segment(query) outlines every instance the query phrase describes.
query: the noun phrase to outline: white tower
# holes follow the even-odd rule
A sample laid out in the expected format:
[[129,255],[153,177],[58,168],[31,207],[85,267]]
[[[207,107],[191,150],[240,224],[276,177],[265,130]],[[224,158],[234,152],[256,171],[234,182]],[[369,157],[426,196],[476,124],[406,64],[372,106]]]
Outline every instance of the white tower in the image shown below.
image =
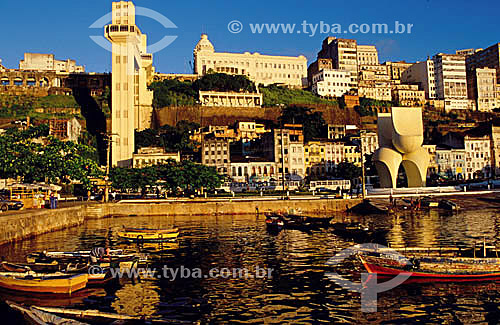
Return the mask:
[[113,136],[111,161],[113,166],[130,166],[132,162],[132,157],[134,150],[134,129],[142,130],[149,127],[151,123],[153,93],[147,89],[147,83],[152,79],[154,72],[152,65],[152,54],[147,54],[147,38],[135,24],[135,6],[131,1],[112,2],[112,24],[105,26],[105,36],[112,44],[112,79],[111,132]]

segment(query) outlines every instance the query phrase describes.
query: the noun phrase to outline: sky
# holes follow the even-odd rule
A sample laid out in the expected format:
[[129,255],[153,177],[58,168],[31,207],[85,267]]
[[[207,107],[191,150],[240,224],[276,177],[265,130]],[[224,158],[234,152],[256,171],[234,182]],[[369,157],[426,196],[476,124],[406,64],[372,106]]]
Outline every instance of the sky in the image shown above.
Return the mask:
[[[159,52],[154,53],[154,65],[157,71],[164,73],[191,73],[193,49],[202,33],[207,33],[216,50],[222,52],[258,52],[262,54],[295,56],[305,55],[309,64],[315,60],[323,39],[329,36],[357,39],[358,44],[377,45],[380,62],[405,60],[412,63],[440,52],[453,54],[456,49],[475,48],[485,48],[500,41],[500,21],[497,16],[500,11],[500,0],[415,0],[411,1],[367,0],[294,1],[256,0],[252,1],[136,0],[135,5],[153,10],[168,18],[178,28],[167,28],[150,17],[140,16],[135,19],[142,32],[147,34],[149,45],[158,42],[166,35],[177,36],[174,42]],[[110,53],[95,43],[89,36],[103,34],[102,29],[89,28],[97,19],[111,11],[111,0],[86,0],[14,1],[0,0],[0,18],[1,36],[0,58],[6,68],[17,68],[24,52],[53,53],[57,59],[73,58],[89,72],[109,72],[111,68]],[[336,33],[321,33],[318,27],[313,37],[309,26],[303,31],[304,20],[309,24],[340,24],[344,31],[351,24],[362,24],[385,23],[392,29],[396,21],[405,24],[414,24],[410,34]],[[297,24],[293,33],[252,33],[250,23]],[[243,28],[240,33],[229,33],[228,23],[234,20],[241,21]]]

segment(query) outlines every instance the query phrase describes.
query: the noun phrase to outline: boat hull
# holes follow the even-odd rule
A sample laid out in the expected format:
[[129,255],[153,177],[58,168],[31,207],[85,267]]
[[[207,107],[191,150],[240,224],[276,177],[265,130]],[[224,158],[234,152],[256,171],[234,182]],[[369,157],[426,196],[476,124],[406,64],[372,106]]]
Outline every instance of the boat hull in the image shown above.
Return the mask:
[[8,276],[0,275],[0,287],[6,289],[16,291],[39,293],[66,294],[70,294],[86,287],[88,280],[88,274],[77,274],[79,275],[68,276],[31,278],[27,276]]
[[164,241],[175,240],[179,236],[179,232],[158,233],[144,232],[128,231],[130,232],[124,231],[118,231],[117,234],[119,238],[135,241]]

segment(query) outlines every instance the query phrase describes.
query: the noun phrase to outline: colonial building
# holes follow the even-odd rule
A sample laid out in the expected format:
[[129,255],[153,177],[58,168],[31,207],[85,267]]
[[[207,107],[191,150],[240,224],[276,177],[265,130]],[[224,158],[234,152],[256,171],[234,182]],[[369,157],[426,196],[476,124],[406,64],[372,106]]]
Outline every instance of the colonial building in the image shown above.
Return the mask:
[[465,169],[466,153],[465,149],[458,149],[445,146],[437,146],[435,150],[435,160],[437,167],[436,173],[443,177],[450,179],[466,179]]
[[378,137],[377,133],[373,132],[361,132],[360,137],[362,147],[363,151],[363,154],[372,154],[379,147],[378,142]]
[[153,92],[147,89],[147,83],[153,79],[154,71],[152,64],[152,54],[147,53],[147,38],[135,24],[135,6],[131,1],[112,2],[112,23],[105,26],[105,36],[112,44],[112,82],[111,133],[117,135],[113,137],[111,160],[113,165],[128,166],[132,165],[132,157],[134,150],[134,131],[146,129],[151,126]]
[[234,107],[258,107],[262,106],[263,100],[262,94],[258,93],[245,93],[227,92],[205,91],[199,91],[199,99],[202,106],[211,106]]
[[466,135],[464,139],[464,144],[466,155],[466,171],[467,179],[482,178],[486,178],[491,176],[491,165],[492,167],[491,159],[490,138],[489,136],[477,137]]
[[42,71],[51,71],[60,72],[77,73],[81,73],[85,72],[85,67],[76,65],[76,61],[71,59],[63,60],[57,60],[54,58],[54,54],[25,53],[24,53],[24,59],[19,61],[19,70]]
[[476,68],[467,70],[467,88],[468,98],[474,101],[477,111],[486,111],[488,112],[497,107],[499,107],[497,100],[496,93],[497,84],[496,80],[496,70],[489,68]]
[[401,84],[397,85],[392,85],[392,98],[393,102],[397,103],[398,106],[409,106],[407,107],[416,106],[422,106],[425,102],[425,90],[420,90],[418,85]]
[[306,86],[307,68],[307,59],[301,55],[296,57],[286,56],[281,56],[263,55],[257,52],[252,54],[248,52],[242,53],[215,52],[214,47],[206,34],[202,34],[201,38],[195,47],[194,52],[194,73],[201,76],[211,72],[219,72],[229,74],[235,74],[244,75],[248,77],[258,85],[280,84],[292,87],[301,87]]
[[234,182],[246,183],[253,182],[269,182],[273,179],[276,180],[280,177],[277,173],[276,163],[273,161],[269,161],[263,158],[257,157],[231,156],[230,170],[229,174]]
[[164,148],[158,147],[146,147],[142,148],[139,148],[137,153],[133,154],[133,168],[139,168],[166,163],[170,160],[180,162],[180,152],[166,152]]
[[327,69],[323,69],[312,77],[312,82],[311,91],[319,96],[326,97],[341,97],[351,89],[350,84],[351,78],[349,72],[341,70]]
[[202,164],[209,166],[214,166],[220,174],[227,174],[230,166],[230,143],[231,139],[224,137],[216,137],[212,134],[208,134],[210,135],[205,136],[202,145]]
[[359,86],[358,91],[359,97],[363,97],[378,100],[391,101],[392,97],[391,92],[391,86],[390,82],[378,81],[369,81],[365,80],[359,82]]

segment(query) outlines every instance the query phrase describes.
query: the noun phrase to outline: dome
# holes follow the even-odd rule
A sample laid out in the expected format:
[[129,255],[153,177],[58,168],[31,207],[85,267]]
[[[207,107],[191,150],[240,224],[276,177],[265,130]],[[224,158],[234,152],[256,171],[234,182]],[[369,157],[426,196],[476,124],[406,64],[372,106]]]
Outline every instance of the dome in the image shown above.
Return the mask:
[[208,39],[208,38],[207,34],[202,34],[200,39],[199,41],[195,47],[194,51],[196,52],[203,51],[207,51],[214,52],[214,48],[212,44]]

